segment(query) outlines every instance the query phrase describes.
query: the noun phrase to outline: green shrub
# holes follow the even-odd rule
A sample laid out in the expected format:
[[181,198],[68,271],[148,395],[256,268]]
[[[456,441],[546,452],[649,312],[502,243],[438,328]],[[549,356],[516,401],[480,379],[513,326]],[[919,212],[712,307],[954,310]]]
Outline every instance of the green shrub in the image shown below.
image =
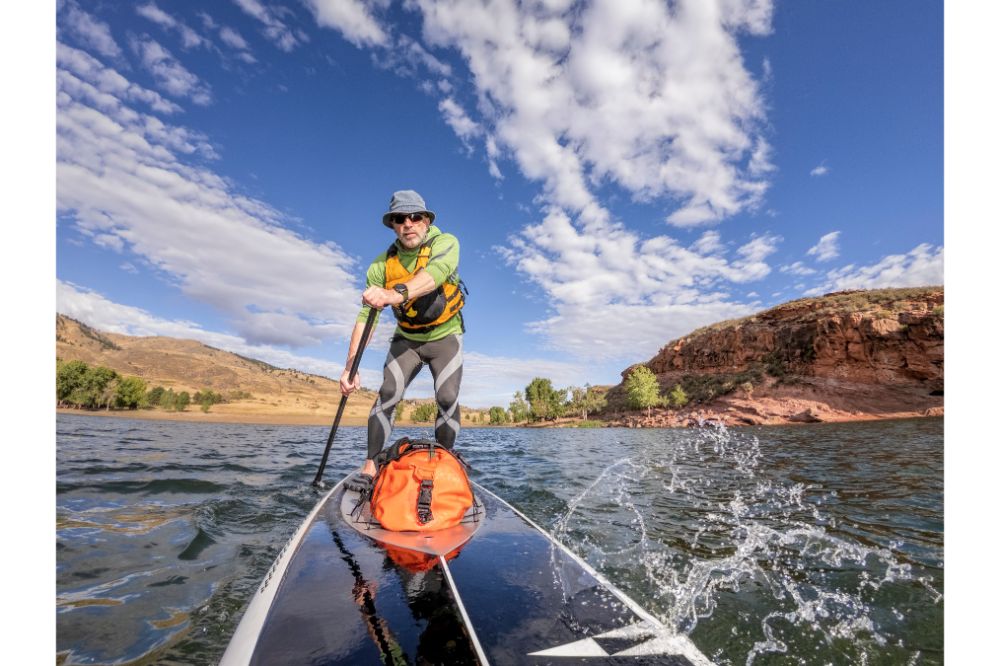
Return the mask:
[[689,401],[689,399],[686,393],[680,384],[676,384],[668,395],[670,406],[677,408],[681,408],[687,405]]
[[489,423],[492,425],[503,425],[509,423],[510,419],[507,411],[503,408],[499,406],[494,406],[489,409]]
[[411,417],[414,422],[422,423],[431,421],[435,418],[437,411],[436,403],[424,403],[417,406],[413,411]]

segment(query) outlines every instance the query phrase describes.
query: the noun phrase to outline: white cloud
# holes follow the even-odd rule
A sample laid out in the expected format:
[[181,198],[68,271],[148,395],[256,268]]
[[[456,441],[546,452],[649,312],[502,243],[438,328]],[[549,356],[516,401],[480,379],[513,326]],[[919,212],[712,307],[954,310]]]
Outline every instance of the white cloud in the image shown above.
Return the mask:
[[725,291],[727,284],[742,284],[763,278],[771,271],[765,259],[776,250],[780,237],[768,234],[755,237],[736,249],[734,259],[726,259],[725,248],[716,234],[706,234],[688,249],[667,235],[645,239],[617,224],[604,223],[574,224],[564,211],[552,208],[541,223],[530,227],[499,250],[509,263],[530,279],[554,314],[546,319],[529,325],[529,330],[543,336],[550,347],[588,359],[629,360],[651,356],[663,343],[708,323],[751,313],[752,306],[731,301]]
[[226,44],[231,47],[238,50],[248,50],[248,44],[239,32],[228,26],[224,26],[219,29],[220,39]]
[[64,93],[68,92],[63,88],[77,84],[91,88],[102,93],[99,101],[97,92],[91,91],[89,94],[94,103],[98,103],[105,108],[109,106],[122,109],[122,101],[138,101],[147,104],[156,112],[170,114],[182,111],[181,107],[164,98],[158,93],[142,87],[129,81],[114,69],[105,67],[102,63],[83,51],[68,46],[57,42],[57,75],[60,79],[60,89]]
[[810,171],[810,175],[816,177],[825,175],[829,172],[829,168],[822,164],[814,168]]
[[112,35],[109,26],[82,9],[75,2],[71,2],[66,5],[67,9],[65,20],[65,24],[70,30],[81,42],[104,56],[113,58],[121,55],[121,50]]
[[674,225],[690,226],[715,222],[758,204],[768,186],[770,148],[763,136],[764,106],[756,83],[744,67],[735,34],[744,31],[762,35],[770,29],[771,3],[730,0],[682,2],[670,5],[650,0],[598,0],[580,9],[563,4],[518,3],[513,0],[414,0],[424,13],[424,36],[431,44],[456,47],[468,64],[478,91],[483,126],[504,150],[508,150],[526,176],[543,183],[548,202],[580,214],[596,204],[592,186],[608,181],[618,184],[643,201],[668,198],[682,203],[665,218]]
[[287,229],[285,217],[263,202],[238,194],[222,177],[208,169],[187,164],[186,156],[214,157],[214,150],[204,136],[134,109],[126,103],[141,95],[115,71],[102,68],[79,52],[60,45],[57,75],[57,203],[59,214],[71,217],[75,228],[91,241],[142,260],[189,296],[211,306],[228,316],[233,327],[250,342],[306,346],[332,338],[345,338],[353,327],[360,299],[356,261],[333,243],[315,243]]
[[236,56],[243,61],[249,64],[255,64],[257,61],[250,51],[248,42],[244,38],[238,31],[231,27],[227,26],[222,26],[218,28],[219,36],[222,42],[236,51]]
[[246,13],[260,22],[264,25],[263,31],[265,36],[283,51],[290,52],[302,42],[307,41],[306,35],[293,31],[276,15],[277,11],[269,9],[257,0],[233,0]]
[[898,287],[936,286],[944,284],[944,265],[943,246],[936,247],[925,243],[919,245],[906,254],[888,255],[872,265],[857,267],[852,264],[826,273],[824,283],[803,293],[808,297],[835,291],[854,289],[866,289]]
[[374,61],[377,66],[393,71],[397,75],[403,77],[418,78],[424,74],[421,67],[435,77],[446,77],[438,80],[437,86],[450,87],[451,83],[446,80],[452,73],[451,66],[440,60],[432,54],[419,42],[405,34],[393,34],[385,48],[376,51]]
[[195,47],[210,47],[211,43],[187,25],[165,12],[152,2],[136,7],[136,13],[168,30],[176,30],[180,36],[183,48],[187,49]]
[[820,239],[818,243],[807,251],[807,255],[812,256],[816,256],[817,260],[823,262],[832,260],[839,256],[839,239],[840,231],[835,231],[824,235]]
[[691,248],[697,253],[707,255],[719,252],[724,250],[724,246],[721,242],[721,236],[718,231],[711,230],[703,233]]
[[173,96],[190,98],[194,103],[203,106],[210,104],[212,100],[210,87],[187,69],[164,47],[153,39],[132,39],[131,44],[132,48],[140,57],[143,65],[153,76],[158,86]]
[[469,150],[471,150],[470,141],[483,133],[480,126],[469,117],[463,108],[456,103],[452,98],[446,97],[439,104],[439,109],[443,114],[446,122]]
[[815,274],[817,271],[803,264],[803,262],[798,261],[788,265],[784,265],[779,268],[779,272],[798,276],[803,276]]
[[346,39],[357,46],[385,45],[388,40],[388,35],[374,16],[370,13],[369,8],[366,4],[357,0],[306,0],[307,4],[312,10],[318,25],[338,29]]

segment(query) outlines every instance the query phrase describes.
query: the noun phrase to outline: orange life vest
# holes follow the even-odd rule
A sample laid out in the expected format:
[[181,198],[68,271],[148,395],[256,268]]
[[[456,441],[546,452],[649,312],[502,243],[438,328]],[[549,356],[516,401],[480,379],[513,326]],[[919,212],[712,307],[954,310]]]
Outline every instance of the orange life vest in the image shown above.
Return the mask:
[[464,464],[456,454],[430,440],[410,440],[404,437],[374,458],[378,467],[371,496],[371,513],[384,529],[395,531],[427,531],[443,529],[457,525],[473,505],[474,499]]
[[[436,289],[428,294],[409,300],[392,308],[398,324],[404,330],[416,332],[430,330],[449,320],[458,314],[464,305],[463,283],[453,275]],[[387,251],[384,288],[391,289],[396,285],[406,282],[418,271],[426,267],[431,255],[430,243],[421,245],[413,271],[407,271],[398,257],[398,247],[394,242]]]

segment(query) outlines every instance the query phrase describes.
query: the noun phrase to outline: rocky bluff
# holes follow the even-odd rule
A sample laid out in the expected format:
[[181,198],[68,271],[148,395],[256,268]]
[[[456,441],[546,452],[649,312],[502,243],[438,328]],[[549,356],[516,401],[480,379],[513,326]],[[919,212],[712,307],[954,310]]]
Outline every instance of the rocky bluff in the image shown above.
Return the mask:
[[[729,425],[858,420],[943,415],[944,363],[944,287],[928,287],[835,292],[821,297],[795,300],[748,317],[707,326],[668,344],[644,364],[656,375],[664,395],[679,384],[688,400],[687,404],[656,407],[650,413],[628,410],[622,384],[608,391],[609,412],[617,412],[616,422],[623,425],[644,426],[692,425],[702,420],[716,420]],[[622,372],[623,381],[636,366],[635,365]]]

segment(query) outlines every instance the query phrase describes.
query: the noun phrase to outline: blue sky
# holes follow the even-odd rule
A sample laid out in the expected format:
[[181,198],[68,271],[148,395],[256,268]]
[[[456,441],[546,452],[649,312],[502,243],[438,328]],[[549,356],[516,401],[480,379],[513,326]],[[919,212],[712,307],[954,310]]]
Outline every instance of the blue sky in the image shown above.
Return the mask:
[[[943,9],[936,2],[591,2],[361,1],[95,2],[63,0],[56,14],[56,281],[58,310],[103,329],[132,334],[186,337],[284,366],[336,377],[342,369],[348,333],[357,313],[365,266],[393,237],[379,222],[394,189],[412,188],[424,195],[442,230],[457,234],[462,244],[461,275],[469,287],[463,403],[479,407],[505,403],[534,376],[549,376],[557,386],[615,383],[625,366],[648,359],[666,343],[702,325],[744,315],[796,298],[842,289],[943,284]],[[377,387],[390,326],[387,317],[363,363],[363,382]],[[408,396],[430,396],[430,377],[420,377]]]

